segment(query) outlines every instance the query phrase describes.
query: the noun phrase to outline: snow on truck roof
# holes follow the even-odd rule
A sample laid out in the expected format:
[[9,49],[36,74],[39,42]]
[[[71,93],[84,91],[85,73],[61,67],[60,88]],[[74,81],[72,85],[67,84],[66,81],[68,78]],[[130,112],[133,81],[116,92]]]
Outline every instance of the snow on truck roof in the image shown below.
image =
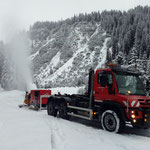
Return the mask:
[[128,74],[137,75],[141,75],[141,74],[138,70],[130,68],[120,67],[118,67],[114,66],[116,67],[106,68],[96,70],[99,72],[100,71],[112,71],[116,73]]
[[111,68],[112,71],[116,73],[128,74],[137,75],[141,75],[141,73],[137,70],[133,68],[128,68],[118,67],[115,67]]

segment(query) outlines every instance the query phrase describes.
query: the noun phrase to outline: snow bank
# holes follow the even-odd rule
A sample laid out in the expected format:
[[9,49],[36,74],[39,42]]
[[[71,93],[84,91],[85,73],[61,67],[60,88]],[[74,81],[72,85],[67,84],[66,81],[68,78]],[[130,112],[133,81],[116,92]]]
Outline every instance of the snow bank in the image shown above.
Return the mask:
[[78,94],[79,87],[60,87],[58,88],[53,88],[49,89],[52,90],[52,95],[60,93],[63,94]]

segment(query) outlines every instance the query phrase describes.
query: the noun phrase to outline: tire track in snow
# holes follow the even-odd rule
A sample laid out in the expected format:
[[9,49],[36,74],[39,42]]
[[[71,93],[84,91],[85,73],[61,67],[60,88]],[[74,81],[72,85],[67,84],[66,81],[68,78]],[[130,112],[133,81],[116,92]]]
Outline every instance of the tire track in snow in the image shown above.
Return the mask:
[[47,125],[50,131],[51,137],[51,142],[50,140],[51,145],[51,149],[54,150],[65,150],[65,148],[66,142],[64,133],[62,131],[59,126],[61,125],[58,125],[58,120],[59,122],[60,118],[55,118],[51,116],[47,116],[47,114],[43,114],[43,119],[44,117],[45,122]]

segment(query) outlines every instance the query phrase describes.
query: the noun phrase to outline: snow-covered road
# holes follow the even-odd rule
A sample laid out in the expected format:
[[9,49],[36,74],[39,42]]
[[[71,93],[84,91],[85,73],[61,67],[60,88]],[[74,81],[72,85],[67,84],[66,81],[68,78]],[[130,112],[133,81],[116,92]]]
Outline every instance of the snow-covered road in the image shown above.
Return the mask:
[[47,113],[45,110],[41,111],[36,111],[30,110],[26,108],[18,108],[18,104],[22,103],[24,98],[24,92],[18,91],[10,91],[8,92],[4,91],[0,93],[0,150],[84,150],[82,149],[88,150],[92,150],[90,149],[97,150],[149,150],[150,144],[150,130],[136,130],[130,127],[126,127],[125,131],[122,135],[107,132],[100,129],[96,127],[99,126],[95,123],[92,123],[88,121],[83,121],[74,118],[69,121],[63,120],[59,118],[55,118],[47,115]]

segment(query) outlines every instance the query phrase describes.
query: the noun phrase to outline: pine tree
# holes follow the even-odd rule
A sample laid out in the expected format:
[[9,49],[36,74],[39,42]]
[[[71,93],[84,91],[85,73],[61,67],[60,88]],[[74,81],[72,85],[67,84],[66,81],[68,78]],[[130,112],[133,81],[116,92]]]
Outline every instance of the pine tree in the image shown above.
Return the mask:
[[144,71],[145,75],[146,73],[148,60],[147,62],[147,55],[145,51],[142,57],[143,62],[142,63],[142,67]]
[[1,84],[2,88],[9,90],[11,89],[15,89],[16,87],[16,81],[14,80],[16,80],[13,66],[9,64],[9,63],[8,59],[5,59],[4,64],[2,68],[2,73]]
[[3,42],[0,42],[0,84],[1,82],[2,69],[4,62],[4,54],[3,56],[4,50],[4,46]]
[[130,55],[129,62],[128,64],[130,65],[128,66],[135,67],[136,69],[137,65],[138,53],[136,48],[134,46],[131,51],[129,57]]

